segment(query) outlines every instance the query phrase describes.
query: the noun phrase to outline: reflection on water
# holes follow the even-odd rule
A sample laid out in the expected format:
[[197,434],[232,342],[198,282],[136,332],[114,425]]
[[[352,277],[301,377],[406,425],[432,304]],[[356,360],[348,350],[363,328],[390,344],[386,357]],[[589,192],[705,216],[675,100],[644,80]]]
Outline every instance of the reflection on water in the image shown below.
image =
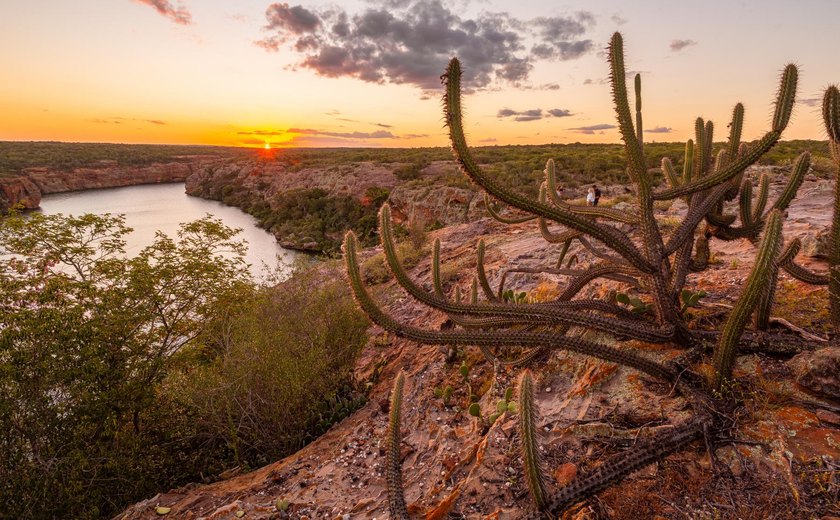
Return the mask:
[[156,184],[65,193],[44,196],[41,202],[41,209],[46,215],[59,213],[77,215],[85,213],[103,214],[108,213],[125,215],[127,225],[135,230],[127,238],[126,249],[129,255],[135,255],[144,247],[153,243],[155,232],[159,230],[174,238],[180,223],[192,221],[203,217],[209,213],[223,221],[227,226],[244,230],[237,236],[248,242],[247,262],[251,264],[252,275],[263,278],[269,272],[277,268],[279,258],[284,264],[290,264],[299,253],[280,247],[271,234],[258,227],[254,218],[238,209],[216,202],[186,195],[183,184]]

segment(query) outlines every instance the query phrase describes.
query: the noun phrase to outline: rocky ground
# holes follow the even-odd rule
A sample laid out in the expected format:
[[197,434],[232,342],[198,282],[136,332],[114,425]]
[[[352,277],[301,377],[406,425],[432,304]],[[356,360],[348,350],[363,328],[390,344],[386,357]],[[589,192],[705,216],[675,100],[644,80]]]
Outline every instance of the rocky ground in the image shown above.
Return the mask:
[[[516,380],[518,369],[494,368],[477,349],[466,349],[451,363],[438,348],[393,338],[375,326],[357,368],[357,379],[374,383],[368,404],[296,454],[258,470],[205,485],[192,485],[164,492],[129,508],[117,518],[132,519],[161,517],[222,519],[227,518],[388,518],[382,437],[386,429],[389,391],[395,374],[402,368],[408,377],[404,396],[402,453],[405,494],[414,517],[520,519],[532,506],[523,475],[516,414],[506,413],[488,428],[466,412],[469,383],[486,415]],[[840,347],[828,334],[827,289],[809,286],[781,274],[774,315],[810,332],[802,342],[812,350],[791,357],[750,354],[738,357],[736,390],[744,404],[734,416],[733,440],[716,450],[722,467],[713,468],[703,442],[697,442],[567,512],[564,519],[662,519],[826,519],[840,517]],[[689,416],[685,401],[665,385],[626,368],[574,354],[557,352],[535,361],[541,447],[554,490],[604,459]],[[475,267],[476,240],[482,236],[487,243],[487,267],[493,287],[508,266],[543,266],[556,261],[558,247],[544,243],[533,222],[509,227],[486,218],[469,218],[470,222],[448,226],[429,235],[442,239],[443,276],[450,291],[456,284],[466,291]],[[719,328],[748,274],[754,260],[755,246],[746,240],[727,242],[712,240],[713,261],[708,270],[690,276],[689,286],[710,293],[693,312],[695,328]],[[797,261],[815,269],[825,269],[823,231],[830,219],[833,182],[811,178],[802,186],[785,225],[786,238],[801,237],[809,243]],[[447,318],[415,302],[390,281],[373,287],[375,297],[387,311],[406,323],[437,330]],[[550,274],[508,276],[508,286],[535,296],[553,294],[560,279]],[[682,351],[676,345],[627,344],[661,360],[675,357]],[[430,289],[430,263],[427,254],[410,273]],[[683,203],[660,208],[663,225],[686,211]],[[599,296],[621,286],[609,281],[586,289]],[[605,203],[623,191],[618,187],[607,192]],[[458,368],[462,362],[470,368],[466,381]],[[772,184],[770,201],[781,188],[781,181]],[[448,386],[454,391],[446,401],[439,393]],[[365,259],[379,254],[375,248],[364,253]],[[581,250],[580,261],[591,260]]]

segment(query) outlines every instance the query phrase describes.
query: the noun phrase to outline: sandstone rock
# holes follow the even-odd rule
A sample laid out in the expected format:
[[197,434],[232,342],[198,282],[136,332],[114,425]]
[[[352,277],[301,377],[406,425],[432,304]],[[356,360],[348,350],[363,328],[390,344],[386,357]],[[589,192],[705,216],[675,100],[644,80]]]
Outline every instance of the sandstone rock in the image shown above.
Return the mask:
[[814,258],[827,258],[830,247],[830,229],[827,227],[815,232],[810,232],[802,238],[802,252],[807,256]]
[[794,374],[797,383],[807,389],[819,395],[835,400],[840,402],[840,349],[830,347],[818,350],[800,353],[788,362]]

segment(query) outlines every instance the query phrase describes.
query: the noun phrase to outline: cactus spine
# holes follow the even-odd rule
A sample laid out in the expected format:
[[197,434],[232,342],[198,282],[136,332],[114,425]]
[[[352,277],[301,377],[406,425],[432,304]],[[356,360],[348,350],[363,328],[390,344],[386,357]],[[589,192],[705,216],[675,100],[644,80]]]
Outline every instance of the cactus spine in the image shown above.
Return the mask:
[[526,369],[522,374],[519,385],[519,426],[521,438],[525,478],[534,502],[538,510],[543,510],[546,505],[547,495],[545,481],[542,470],[542,462],[538,444],[536,424],[537,413],[534,400],[534,390],[531,372]]
[[391,395],[388,427],[386,433],[386,478],[388,495],[389,509],[392,518],[407,520],[409,517],[404,496],[400,450],[401,434],[401,413],[403,389],[405,376],[401,369],[395,380]]

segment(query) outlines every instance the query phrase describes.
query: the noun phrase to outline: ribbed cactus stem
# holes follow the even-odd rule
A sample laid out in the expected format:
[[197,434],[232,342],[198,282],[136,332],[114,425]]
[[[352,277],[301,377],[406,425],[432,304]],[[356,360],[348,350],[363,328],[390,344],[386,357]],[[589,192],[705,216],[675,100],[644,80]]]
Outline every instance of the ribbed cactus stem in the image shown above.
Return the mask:
[[643,154],[643,135],[642,112],[641,82],[641,75],[637,73],[634,79],[634,88],[636,107],[636,125],[637,139],[641,153]]
[[681,184],[685,184],[691,181],[692,179],[694,167],[694,157],[695,153],[694,148],[694,141],[690,139],[686,143],[683,169],[682,182]]
[[386,433],[386,465],[385,469],[388,495],[389,509],[392,518],[403,520],[407,520],[409,517],[404,496],[400,450],[401,436],[401,409],[405,374],[401,369],[395,380],[391,395],[388,427]]
[[730,161],[737,156],[739,150],[744,118],[744,107],[742,103],[737,103],[734,108],[730,125],[730,132],[727,147],[727,152]]
[[712,163],[712,153],[714,134],[714,123],[710,120],[705,123],[703,142],[702,156],[703,164],[703,171],[709,171]]
[[739,193],[739,204],[740,218],[743,226],[750,226],[753,222],[752,209],[753,205],[752,198],[753,200],[752,191],[752,180],[749,178],[744,178]]
[[822,110],[823,121],[829,140],[829,147],[835,163],[836,172],[835,177],[834,203],[832,224],[830,234],[830,249],[828,259],[829,266],[828,275],[830,314],[831,321],[835,329],[840,329],[840,92],[834,84],[826,89],[823,99]]
[[781,132],[785,129],[790,119],[795,101],[797,89],[798,77],[798,71],[795,65],[788,63],[783,72],[775,106],[775,110],[772,122],[774,131]]
[[679,178],[676,173],[675,169],[671,160],[667,157],[663,157],[661,161],[661,168],[670,187],[677,187],[681,183]]
[[796,195],[801,185],[810,166],[810,152],[803,152],[795,161],[790,174],[788,181],[779,197],[773,205],[773,208],[781,211],[785,211]]
[[715,390],[722,391],[725,385],[731,378],[733,368],[736,357],[738,342],[749,319],[760,299],[766,293],[770,280],[771,272],[777,257],[781,244],[782,216],[777,210],[773,210],[769,215],[768,219],[755,263],[746,283],[743,291],[735,305],[725,325],[715,349],[714,357],[715,377],[713,385]]
[[693,169],[697,176],[698,177],[702,177],[705,172],[704,160],[703,153],[706,148],[705,145],[705,135],[704,131],[705,121],[699,116],[695,121],[695,145],[694,164]]
[[477,247],[477,274],[480,286],[484,294],[486,299],[492,302],[498,301],[498,299],[491,288],[488,281],[484,265],[485,253],[485,243],[483,239],[479,239]]
[[829,140],[836,142],[840,142],[840,91],[836,85],[831,85],[825,90],[822,107],[822,114],[824,123]]
[[542,460],[538,443],[538,431],[536,426],[537,412],[534,397],[534,386],[531,373],[527,368],[521,376],[519,386],[519,427],[522,445],[522,454],[525,478],[532,498],[538,510],[543,510],[546,505],[547,496],[545,480],[542,468]]
[[760,176],[759,181],[758,197],[756,199],[753,205],[752,212],[752,220],[757,221],[761,219],[765,209],[768,200],[769,188],[769,176],[765,173]]
[[614,104],[621,134],[625,144],[625,149],[628,155],[631,177],[633,181],[640,184],[647,182],[646,164],[633,122],[627,97],[626,78],[623,49],[623,39],[621,34],[617,32],[612,35],[609,48],[610,77]]
[[433,284],[435,292],[439,297],[444,297],[444,294],[441,277],[440,253],[441,243],[439,238],[436,238],[433,245],[432,270]]

